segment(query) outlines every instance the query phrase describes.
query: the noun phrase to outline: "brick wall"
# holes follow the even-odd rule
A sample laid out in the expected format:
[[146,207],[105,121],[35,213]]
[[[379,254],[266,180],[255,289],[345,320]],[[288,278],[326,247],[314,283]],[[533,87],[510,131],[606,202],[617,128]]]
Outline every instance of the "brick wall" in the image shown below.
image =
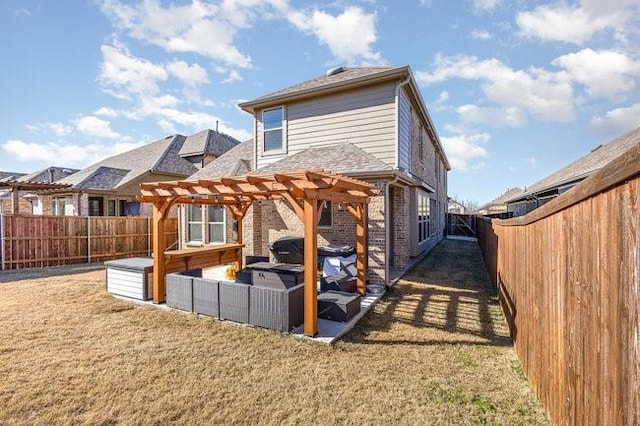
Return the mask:
[[393,212],[391,212],[393,219],[392,224],[393,229],[392,233],[393,237],[391,258],[391,266],[394,268],[404,269],[410,264],[410,225],[410,189],[407,187],[401,187],[395,186],[391,188],[391,195]]

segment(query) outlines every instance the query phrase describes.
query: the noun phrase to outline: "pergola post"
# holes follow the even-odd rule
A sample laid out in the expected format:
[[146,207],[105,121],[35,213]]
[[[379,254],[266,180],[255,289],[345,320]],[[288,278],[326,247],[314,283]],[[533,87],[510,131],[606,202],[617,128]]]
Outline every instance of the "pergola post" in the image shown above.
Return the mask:
[[[243,225],[242,221],[248,209],[251,204],[247,203],[242,205],[230,205],[229,209],[233,218],[233,219],[237,221],[237,244],[243,244]],[[239,256],[236,260],[235,265],[236,271],[240,271],[243,268],[242,253],[241,251]]]
[[318,333],[317,300],[317,231],[318,203],[317,199],[304,199],[304,281],[304,334],[313,337]]
[[157,304],[165,301],[166,295],[166,285],[165,281],[166,269],[164,253],[166,249],[166,241],[164,229],[165,227],[165,216],[168,209],[168,202],[163,203],[153,203],[153,265],[153,302]]
[[349,210],[356,219],[356,256],[357,278],[356,284],[357,292],[362,295],[366,294],[366,272],[368,268],[368,239],[367,235],[368,217],[367,203],[361,203],[349,208]]

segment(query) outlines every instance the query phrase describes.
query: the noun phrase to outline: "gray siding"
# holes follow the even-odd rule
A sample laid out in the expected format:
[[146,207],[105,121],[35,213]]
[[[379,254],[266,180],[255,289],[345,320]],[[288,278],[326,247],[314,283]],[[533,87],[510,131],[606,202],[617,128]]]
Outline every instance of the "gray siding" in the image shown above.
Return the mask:
[[324,146],[351,143],[394,167],[396,163],[396,128],[395,84],[391,83],[374,87],[359,89],[312,100],[285,105],[284,136],[287,140],[285,153],[262,156],[262,132],[261,113],[257,117],[257,168],[263,167],[288,155],[294,154],[312,146]]
[[409,100],[404,90],[399,91],[398,104],[398,167],[406,171],[410,171],[410,159],[411,115],[411,108]]

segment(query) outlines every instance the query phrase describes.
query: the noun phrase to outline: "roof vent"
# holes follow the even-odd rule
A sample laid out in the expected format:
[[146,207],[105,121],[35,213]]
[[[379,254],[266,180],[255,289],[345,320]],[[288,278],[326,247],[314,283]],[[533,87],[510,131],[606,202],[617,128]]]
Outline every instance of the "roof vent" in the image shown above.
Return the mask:
[[345,71],[346,69],[345,67],[341,66],[339,67],[337,67],[329,69],[326,73],[326,76],[330,76],[338,74]]
[[601,144],[593,148],[590,152],[593,152],[599,149],[604,145]]

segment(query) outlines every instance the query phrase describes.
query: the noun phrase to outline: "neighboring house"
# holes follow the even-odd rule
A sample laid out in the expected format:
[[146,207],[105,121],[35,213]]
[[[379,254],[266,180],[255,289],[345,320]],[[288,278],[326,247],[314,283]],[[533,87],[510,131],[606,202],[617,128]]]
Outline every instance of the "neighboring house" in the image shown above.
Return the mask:
[[[10,180],[14,182],[37,183],[54,183],[78,171],[79,170],[63,167],[52,166],[29,174],[15,174],[7,176],[0,180],[0,186],[2,181]],[[42,214],[42,205],[38,196],[28,191],[19,191],[19,212],[23,214]],[[4,192],[0,194],[0,201],[2,205],[2,211],[11,211],[12,197],[10,192]]]
[[193,164],[196,168],[200,169],[208,164],[215,159],[234,147],[239,144],[239,141],[228,135],[209,129],[207,129],[186,138],[179,152],[179,156]]
[[[381,195],[370,200],[368,212],[369,222],[369,278],[371,282],[390,283],[415,263],[443,238],[447,205],[447,171],[451,168],[409,67],[370,67],[366,68],[337,68],[320,77],[241,104],[241,108],[254,116],[254,140],[243,144],[226,154],[236,156],[231,168],[223,156],[203,168],[189,179],[213,178],[238,174],[273,173],[304,169],[322,169],[374,183],[381,191]],[[268,254],[268,244],[283,236],[303,234],[303,224],[285,202],[262,201],[252,205],[243,222],[245,248],[249,254]],[[355,244],[355,222],[345,205],[326,203],[320,215],[318,244]],[[184,241],[190,240],[188,230],[184,230]],[[202,226],[194,223],[196,236]]]
[[[93,216],[109,216],[146,215],[151,213],[142,209],[136,198],[141,183],[184,179],[198,170],[197,164],[201,165],[205,158],[218,155],[229,148],[233,139],[209,130],[191,136],[173,135],[130,151],[113,156],[85,168],[72,175],[58,181],[58,183],[72,185],[67,189],[57,190],[41,196],[43,207],[42,214]],[[225,141],[219,147],[214,141]],[[188,148],[182,151],[188,141]]]
[[509,212],[516,216],[524,215],[560,195],[599,170],[608,163],[624,153],[640,142],[640,127],[604,145],[599,145],[594,148],[586,155],[528,187],[520,194],[511,198],[507,202]]
[[478,214],[490,217],[508,218],[513,215],[508,211],[507,201],[522,194],[524,191],[520,188],[516,187],[507,190],[507,191],[488,203],[478,209]]
[[451,214],[465,214],[467,210],[465,206],[460,202],[452,198],[448,198],[448,207],[447,212]]

